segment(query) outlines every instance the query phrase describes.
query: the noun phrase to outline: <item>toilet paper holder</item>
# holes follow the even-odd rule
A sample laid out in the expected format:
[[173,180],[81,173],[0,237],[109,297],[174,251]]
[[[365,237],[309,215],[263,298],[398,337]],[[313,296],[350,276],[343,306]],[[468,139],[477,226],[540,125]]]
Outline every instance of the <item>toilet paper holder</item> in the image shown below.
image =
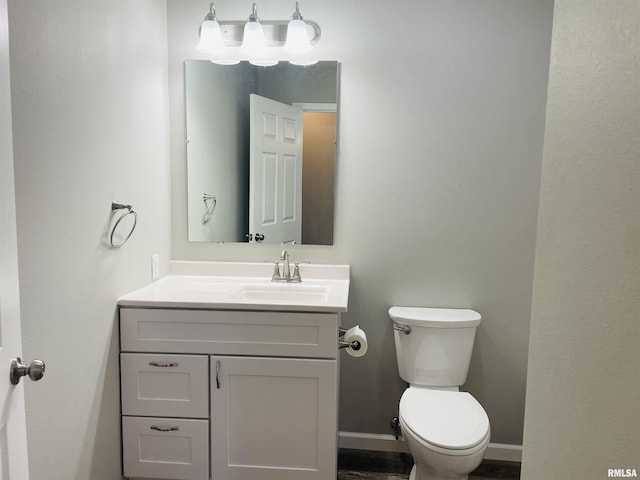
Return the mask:
[[360,350],[361,346],[360,342],[356,340],[355,340],[351,342],[341,341],[338,342],[338,349],[348,348],[352,348],[354,350]]
[[[338,349],[349,348],[353,348],[351,349],[358,351],[361,347],[361,345],[359,341],[355,340],[351,342],[344,341],[339,339],[338,344]],[[340,338],[344,337],[344,336],[347,331],[348,330],[342,327],[338,327],[338,337]]]

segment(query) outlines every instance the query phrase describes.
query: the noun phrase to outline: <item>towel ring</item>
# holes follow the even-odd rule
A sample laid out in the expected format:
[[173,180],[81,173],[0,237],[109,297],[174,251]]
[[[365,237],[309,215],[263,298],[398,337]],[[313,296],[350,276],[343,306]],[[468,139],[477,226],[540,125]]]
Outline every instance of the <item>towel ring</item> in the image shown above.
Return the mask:
[[204,193],[203,195],[203,199],[205,207],[205,211],[203,214],[202,223],[204,224],[208,223],[211,219],[217,203],[217,200],[215,195]]
[[[112,213],[118,210],[126,210],[118,218],[113,227],[111,231],[110,238],[110,243],[113,248],[118,248],[125,244],[129,239],[133,233],[135,229],[137,222],[137,214],[132,208],[131,204],[125,204],[118,202],[112,202]],[[133,224],[129,233],[125,236],[123,240],[119,242],[114,242],[114,236],[117,229],[122,220],[129,215],[133,215]]]

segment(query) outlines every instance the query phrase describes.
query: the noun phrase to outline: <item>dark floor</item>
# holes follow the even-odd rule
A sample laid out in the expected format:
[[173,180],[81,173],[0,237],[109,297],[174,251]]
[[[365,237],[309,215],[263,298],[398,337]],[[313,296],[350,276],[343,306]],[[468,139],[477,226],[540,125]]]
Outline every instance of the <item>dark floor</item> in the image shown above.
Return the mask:
[[[405,480],[409,478],[409,474],[413,463],[409,453],[368,451],[362,450],[340,449],[338,456],[338,480]],[[502,462],[486,460],[470,475],[468,480],[518,480],[520,476],[520,464],[513,462]]]

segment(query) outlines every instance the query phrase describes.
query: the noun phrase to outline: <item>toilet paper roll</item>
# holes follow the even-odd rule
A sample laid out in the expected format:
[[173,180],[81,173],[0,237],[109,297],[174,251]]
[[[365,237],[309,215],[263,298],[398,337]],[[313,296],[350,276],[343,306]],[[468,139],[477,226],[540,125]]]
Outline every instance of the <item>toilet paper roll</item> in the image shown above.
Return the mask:
[[346,349],[348,354],[354,357],[362,357],[366,353],[368,348],[368,344],[365,332],[357,325],[345,331],[343,339],[346,342],[350,343],[355,342],[359,342],[359,347],[354,348],[350,346]]

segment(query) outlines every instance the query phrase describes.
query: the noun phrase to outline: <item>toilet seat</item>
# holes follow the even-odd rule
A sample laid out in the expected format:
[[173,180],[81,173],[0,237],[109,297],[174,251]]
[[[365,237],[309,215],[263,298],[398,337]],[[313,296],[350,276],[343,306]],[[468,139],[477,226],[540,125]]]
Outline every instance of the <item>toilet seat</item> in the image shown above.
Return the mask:
[[416,439],[435,450],[448,452],[452,455],[462,455],[471,454],[484,447],[488,442],[490,429],[488,416],[480,404],[467,392],[450,391],[411,387],[406,390],[400,399],[400,417],[404,425]]

